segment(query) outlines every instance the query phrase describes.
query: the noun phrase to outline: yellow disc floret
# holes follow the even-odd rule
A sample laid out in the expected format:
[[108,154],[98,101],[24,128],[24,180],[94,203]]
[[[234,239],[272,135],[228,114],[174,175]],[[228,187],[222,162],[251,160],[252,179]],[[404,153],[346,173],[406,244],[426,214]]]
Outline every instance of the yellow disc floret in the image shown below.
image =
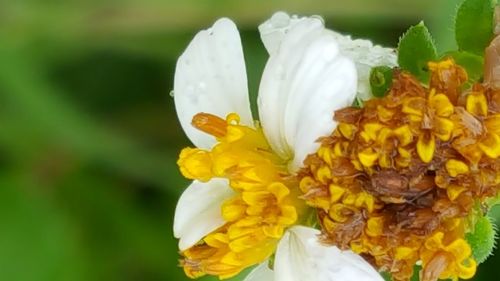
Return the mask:
[[436,232],[424,242],[420,255],[424,270],[422,274],[423,279],[427,280],[446,279],[458,278],[465,279],[469,279],[473,277],[476,271],[476,264],[475,260],[471,258],[472,250],[468,243],[463,239],[459,238],[451,239],[452,242],[446,243],[446,237],[444,232]]
[[229,114],[225,120],[211,114],[199,113],[193,119],[193,126],[217,138],[217,143],[210,151],[196,148],[186,148],[181,152],[178,162],[181,172],[186,178],[206,182],[213,178],[227,178],[230,186],[236,194],[221,205],[221,214],[227,224],[208,235],[196,245],[182,252],[183,257],[181,264],[189,277],[196,278],[207,274],[217,276],[223,279],[232,277],[248,267],[259,263],[270,257],[274,252],[278,242],[286,228],[296,223],[302,203],[298,199],[298,185],[295,179],[287,174],[286,162],[274,155],[259,126],[253,128],[239,124],[239,117],[235,114]]

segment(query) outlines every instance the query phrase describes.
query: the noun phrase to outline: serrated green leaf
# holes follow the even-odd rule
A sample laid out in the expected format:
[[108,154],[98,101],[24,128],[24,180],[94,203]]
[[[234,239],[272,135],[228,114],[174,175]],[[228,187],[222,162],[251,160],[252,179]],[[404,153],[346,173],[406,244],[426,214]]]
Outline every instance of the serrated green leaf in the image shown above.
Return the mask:
[[494,9],[496,2],[495,0],[466,0],[458,7],[455,23],[455,35],[458,46],[460,50],[471,52],[483,56],[484,54],[484,50],[493,38],[494,18]]
[[478,55],[469,52],[463,51],[455,51],[444,54],[444,57],[452,57],[458,65],[464,67],[468,75],[468,79],[469,83],[474,83],[480,81],[483,76],[484,70],[483,71],[484,65],[484,58]]
[[472,247],[473,255],[478,263],[484,262],[492,253],[495,247],[496,229],[491,220],[488,216],[484,216],[478,219],[477,220],[473,232],[467,234],[466,238],[471,247]]
[[400,39],[398,47],[398,62],[401,68],[410,72],[423,82],[427,82],[429,79],[429,72],[427,64],[429,61],[433,61],[437,59],[437,53],[435,45],[431,35],[423,22],[422,22],[417,25],[410,28]]
[[387,66],[378,66],[371,69],[370,75],[369,82],[370,80],[370,85],[373,96],[378,97],[382,97],[386,95],[392,85],[393,73],[393,69]]

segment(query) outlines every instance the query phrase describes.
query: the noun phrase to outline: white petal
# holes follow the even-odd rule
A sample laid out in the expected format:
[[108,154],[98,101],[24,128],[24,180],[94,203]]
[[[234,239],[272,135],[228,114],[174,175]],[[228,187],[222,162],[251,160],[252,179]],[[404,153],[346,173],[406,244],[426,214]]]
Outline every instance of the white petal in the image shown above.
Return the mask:
[[282,40],[290,28],[290,27],[305,19],[294,16],[290,16],[284,12],[276,12],[270,19],[263,23],[258,28],[260,33],[261,39],[265,47],[269,54],[274,54],[278,50]]
[[213,179],[205,183],[197,181],[193,181],[191,185],[184,191],[179,200],[176,207],[174,219],[174,236],[180,239],[179,243],[179,247],[181,251],[193,246],[205,236],[225,224],[221,214],[221,206],[224,201],[234,195],[234,191],[230,188],[227,179]]
[[339,45],[341,54],[348,57],[355,62],[358,74],[358,96],[364,100],[366,100],[372,97],[369,81],[369,75],[372,67],[384,65],[391,67],[397,66],[397,56],[395,50],[391,48],[385,48],[377,45],[373,45],[372,41],[359,39],[353,39],[349,36],[342,35],[332,31]]
[[266,261],[262,263],[252,270],[248,276],[243,280],[245,281],[273,281],[275,280],[274,275],[274,271],[272,271],[269,267],[267,259]]
[[290,25],[283,36],[277,50],[270,55],[270,59],[266,65],[261,82],[258,102],[259,106],[260,119],[265,133],[271,146],[280,156],[292,158],[291,167],[292,171],[301,166],[304,159],[307,155],[316,151],[319,145],[316,141],[319,137],[329,135],[336,125],[333,121],[334,110],[351,105],[356,93],[357,76],[354,63],[339,53],[338,45],[332,33],[324,28],[323,21],[317,17],[290,20]]
[[309,280],[322,281],[383,281],[383,279],[377,271],[368,263],[359,256],[349,251],[342,251],[333,246],[325,246],[319,243],[318,238],[319,230],[301,226],[295,226],[288,230],[279,243],[276,254],[274,266],[276,281],[305,281]]
[[237,28],[231,20],[223,18],[218,20],[210,29],[200,31],[194,38],[177,62],[174,83],[174,97],[177,114],[183,129],[194,145],[200,148],[211,148],[216,141],[213,137],[199,131],[192,127],[191,122],[194,115],[201,112],[211,113],[223,118],[230,113],[235,112],[240,115],[242,124],[253,125],[249,101],[247,79],[241,41]]

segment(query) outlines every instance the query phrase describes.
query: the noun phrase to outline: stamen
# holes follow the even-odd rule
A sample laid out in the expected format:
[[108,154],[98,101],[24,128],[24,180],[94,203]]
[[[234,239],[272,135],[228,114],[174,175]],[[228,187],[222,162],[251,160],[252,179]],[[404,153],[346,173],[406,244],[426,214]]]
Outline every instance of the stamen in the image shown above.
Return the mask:
[[199,130],[209,134],[217,138],[221,138],[225,136],[227,132],[227,122],[223,119],[215,115],[207,113],[198,113],[193,117],[192,121],[192,125]]

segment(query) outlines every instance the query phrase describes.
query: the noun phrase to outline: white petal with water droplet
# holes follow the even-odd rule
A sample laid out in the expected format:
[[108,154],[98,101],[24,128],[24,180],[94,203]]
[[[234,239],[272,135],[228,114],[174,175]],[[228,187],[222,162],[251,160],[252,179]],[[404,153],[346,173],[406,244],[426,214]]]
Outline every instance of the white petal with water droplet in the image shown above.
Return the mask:
[[[284,37],[291,27],[301,21],[308,20],[305,17],[291,16],[284,12],[276,12],[271,18],[263,23],[258,27],[261,39],[266,49],[270,55],[275,54],[278,50]],[[323,20],[319,17],[315,17],[320,21]]]
[[284,119],[285,115],[286,104],[291,93],[290,88],[290,84],[295,80],[294,72],[295,68],[299,66],[304,52],[311,41],[321,35],[324,29],[322,21],[314,18],[306,18],[288,29],[285,36],[281,39],[278,46],[272,47],[278,50],[271,54],[264,71],[259,90],[258,102],[260,118],[265,134],[273,149],[277,154],[284,158],[288,158],[293,156],[293,149],[287,141],[285,137]]
[[234,112],[240,115],[242,124],[253,126],[253,121],[250,109],[246,71],[240,37],[237,28],[231,20],[224,18],[219,20],[209,29],[200,31],[194,38],[177,62],[174,83],[174,98],[178,117],[185,132],[192,142],[199,148],[211,148],[216,141],[213,137],[192,127],[191,122],[194,115],[201,112],[211,113],[223,118],[228,114]]
[[386,66],[393,67],[397,66],[397,57],[395,49],[390,48],[386,48],[373,44],[370,40],[357,39],[353,39],[349,36],[344,35],[331,31],[339,45],[340,53],[349,58],[355,63],[358,75],[358,83],[357,96],[362,99],[365,100],[372,98],[369,80],[369,77],[371,69],[376,66]]
[[357,76],[354,63],[339,53],[338,45],[332,33],[324,28],[323,21],[317,17],[303,18],[298,21],[289,21],[293,24],[288,28],[279,44],[266,65],[261,82],[258,102],[259,106],[260,119],[265,133],[274,151],[284,158],[293,158],[291,165],[292,172],[301,166],[304,159],[308,154],[316,151],[319,146],[316,139],[330,134],[336,125],[333,119],[334,110],[350,105],[353,101],[356,93]]

